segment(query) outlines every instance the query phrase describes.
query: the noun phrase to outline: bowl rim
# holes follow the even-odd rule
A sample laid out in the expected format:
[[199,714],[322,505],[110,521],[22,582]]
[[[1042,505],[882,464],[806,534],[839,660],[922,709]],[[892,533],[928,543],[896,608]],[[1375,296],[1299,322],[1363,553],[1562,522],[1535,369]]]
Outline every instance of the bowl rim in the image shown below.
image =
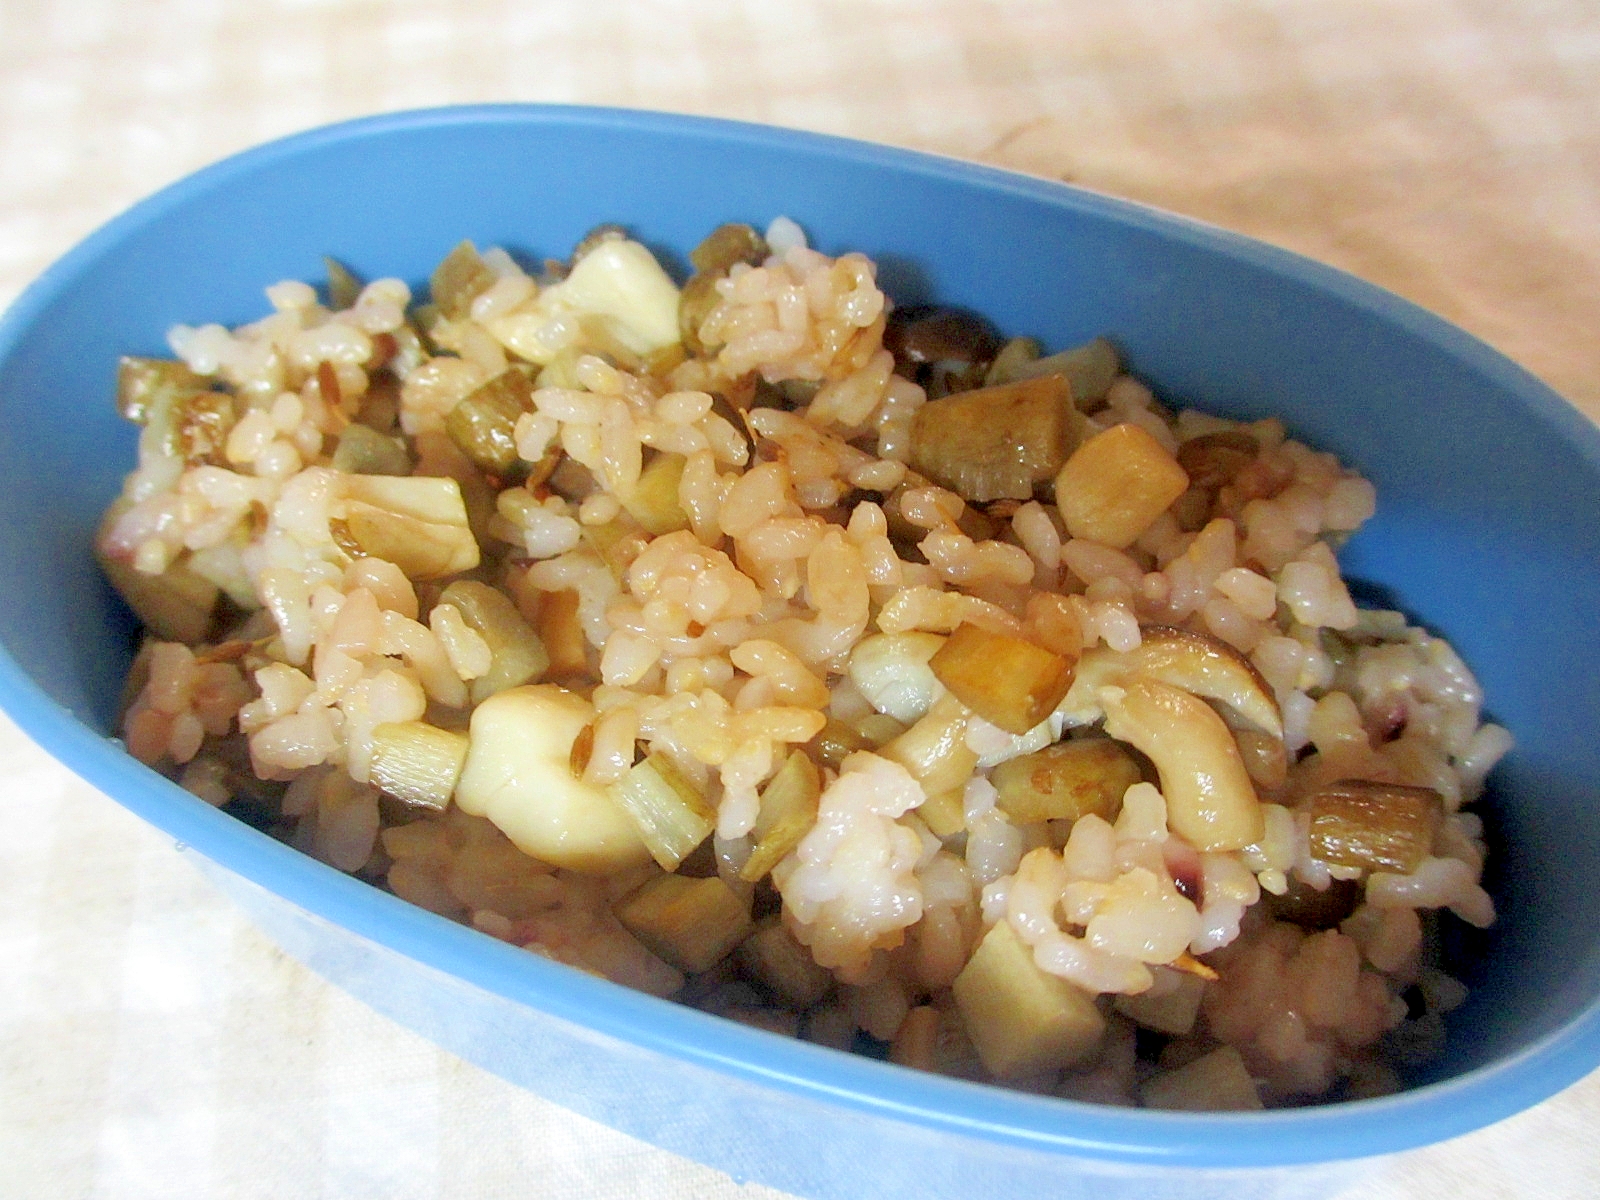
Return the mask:
[[[301,854],[200,801],[129,756],[46,694],[0,645],[0,707],[46,753],[129,810],[223,867],[358,935],[507,999],[646,1049],[814,1101],[994,1143],[1115,1163],[1192,1168],[1248,1168],[1331,1162],[1405,1150],[1475,1130],[1527,1108],[1582,1078],[1600,1063],[1600,995],[1566,1024],[1505,1059],[1386,1098],[1249,1114],[1187,1114],[1102,1106],[967,1083],[778,1037],[573,971],[422,910]],[[1386,289],[1290,251],[1150,206],[963,160],[831,135],[711,117],[581,105],[477,104],[403,110],[324,125],[245,149],[185,175],[112,217],[52,264],[0,316],[0,366],[23,344],[39,316],[123,239],[158,222],[173,207],[333,144],[487,125],[616,131],[771,150],[916,175],[939,183],[1015,195],[1096,221],[1140,229],[1240,260],[1369,312],[1445,352],[1514,398],[1528,418],[1552,426],[1600,480],[1600,429],[1547,386],[1475,337]]]

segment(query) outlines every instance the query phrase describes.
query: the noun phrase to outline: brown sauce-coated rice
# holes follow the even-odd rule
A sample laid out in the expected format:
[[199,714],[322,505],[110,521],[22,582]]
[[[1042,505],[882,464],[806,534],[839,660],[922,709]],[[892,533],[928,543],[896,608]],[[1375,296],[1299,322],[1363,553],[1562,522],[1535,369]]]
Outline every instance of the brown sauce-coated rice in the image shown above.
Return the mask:
[[[1026,496],[969,502],[911,467],[928,443],[917,413],[943,393],[1005,381],[996,362],[1034,362],[1038,348],[991,338],[942,361],[907,356],[913,314],[895,312],[865,255],[822,256],[781,217],[734,262],[711,265],[681,293],[638,243],[606,233],[536,277],[500,251],[459,251],[426,306],[398,279],[377,280],[328,300],[298,281],[268,288],[272,312],[249,326],[174,329],[182,398],[144,420],[139,460],[96,543],[109,573],[153,631],[137,661],[122,733],[130,753],[329,864],[531,951],[761,1027],[956,1075],[1105,1103],[1249,1107],[1383,1094],[1442,1043],[1444,1014],[1465,997],[1440,954],[1441,921],[1489,925],[1482,822],[1469,809],[1510,737],[1482,719],[1478,684],[1449,646],[1398,616],[1354,606],[1333,551],[1374,512],[1372,485],[1270,420],[1244,423],[1166,406],[1121,369],[1071,399],[1072,444],[1128,442],[1115,489],[1078,454]],[[1102,807],[1073,816],[1025,813],[1016,767],[1091,742],[1122,766]],[[1411,868],[1336,861],[1325,822],[1339,805],[1434,814]],[[1002,727],[1008,681],[960,676],[955,646],[968,638],[1066,674],[1021,733]],[[487,471],[454,413],[503,381],[525,381],[525,405],[501,434],[511,470]],[[639,814],[616,800],[645,762],[689,801],[668,818],[694,827],[677,852],[641,839]],[[422,727],[457,756],[443,794],[419,800],[392,759],[394,729]],[[352,425],[405,475],[340,470]],[[1014,987],[1048,999],[1050,1028],[1008,993],[997,1022],[983,997]],[[802,780],[801,825],[773,834],[790,775]],[[1175,489],[1127,517],[1162,472]],[[1212,809],[1228,806],[1249,834],[1228,833]],[[1205,764],[1226,760],[1227,803]]]

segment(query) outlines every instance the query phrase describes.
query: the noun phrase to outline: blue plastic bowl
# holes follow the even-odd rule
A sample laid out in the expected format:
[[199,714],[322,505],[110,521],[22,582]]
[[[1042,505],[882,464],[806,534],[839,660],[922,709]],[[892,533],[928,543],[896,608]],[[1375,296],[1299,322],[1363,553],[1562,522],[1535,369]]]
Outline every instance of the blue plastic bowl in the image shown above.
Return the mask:
[[[336,982],[455,1052],[589,1116],[742,1177],[817,1197],[1314,1195],[1331,1165],[1433,1142],[1490,1123],[1550,1095],[1600,1064],[1600,537],[1600,432],[1547,388],[1469,336],[1383,291],[1280,250],[1126,203],[960,163],[801,133],[637,112],[510,106],[425,111],[354,122],[279,141],[204,170],[130,209],[65,256],[0,321],[0,705],[53,756],[219,868],[214,873],[286,947]],[[1357,465],[1379,486],[1380,513],[1342,553],[1347,572],[1450,639],[1486,685],[1491,710],[1518,738],[1486,805],[1496,853],[1491,885],[1501,913],[1468,1004],[1453,1016],[1449,1057],[1418,1088],[1385,1100],[1249,1115],[1194,1116],[1095,1107],[971,1085],[792,1042],[613,986],[447,922],[320,865],[198,801],[125,755],[109,734],[134,630],[90,560],[91,530],[134,458],[135,431],[115,414],[110,391],[119,354],[162,353],[170,324],[253,319],[263,311],[262,287],[283,278],[319,278],[326,253],[365,275],[395,274],[416,282],[462,237],[558,257],[597,222],[622,221],[675,262],[716,222],[793,216],[825,251],[865,250],[898,300],[958,302],[1057,348],[1108,332],[1159,394],[1237,416],[1282,415],[1297,435]]]

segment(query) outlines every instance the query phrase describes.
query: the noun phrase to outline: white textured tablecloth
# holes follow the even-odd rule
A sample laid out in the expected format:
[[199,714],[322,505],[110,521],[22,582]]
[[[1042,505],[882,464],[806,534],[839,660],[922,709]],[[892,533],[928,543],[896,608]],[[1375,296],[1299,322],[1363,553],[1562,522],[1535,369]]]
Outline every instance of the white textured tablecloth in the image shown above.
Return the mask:
[[[585,102],[707,113],[858,136],[984,160],[1148,201],[1268,239],[1352,270],[1430,307],[1493,343],[1600,419],[1600,7],[1592,0],[1332,0],[1024,3],[777,0],[726,4],[487,0],[0,0],[0,304],[97,223],[152,189],[238,148],[329,120],[404,107],[487,100]],[[498,1081],[380,1018],[283,957],[202,880],[168,841],[57,767],[0,717],[0,1198],[158,1198],[778,1197],[621,1136]],[[1521,1116],[1449,1144],[1395,1158],[1342,1200],[1473,1200],[1600,1195],[1600,1075]]]

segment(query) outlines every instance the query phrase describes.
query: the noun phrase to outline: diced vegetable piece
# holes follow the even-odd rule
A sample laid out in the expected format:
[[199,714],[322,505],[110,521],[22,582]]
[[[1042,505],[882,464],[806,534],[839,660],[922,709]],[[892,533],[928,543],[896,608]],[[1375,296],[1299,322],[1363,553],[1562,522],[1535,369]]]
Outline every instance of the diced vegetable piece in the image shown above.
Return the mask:
[[1347,779],[1323,787],[1310,798],[1310,851],[1314,857],[1334,865],[1407,874],[1414,872],[1429,854],[1443,813],[1442,797],[1435,789]]
[[904,766],[918,781],[929,796],[964,786],[976,768],[979,756],[966,745],[968,710],[952,693],[941,696],[920,720],[880,748],[881,755]]
[[929,709],[941,690],[941,685],[928,663],[945,643],[945,637],[933,633],[913,631],[891,634],[876,634],[862,639],[851,652],[848,668],[849,679],[875,709],[905,723],[915,722]]
[[686,973],[699,974],[716,965],[744,941],[753,928],[749,899],[738,894],[717,876],[698,878],[669,874],[655,877],[612,908],[619,921],[652,952]]
[[687,280],[679,297],[679,329],[682,343],[695,354],[704,354],[716,347],[707,345],[700,337],[700,328],[722,299],[716,283],[725,276],[719,272],[698,272]]
[[372,732],[371,782],[386,792],[408,803],[442,811],[448,806],[466,759],[469,741],[466,735],[437,727],[422,721],[380,723]]
[[769,249],[763,236],[750,226],[730,223],[717,227],[689,255],[695,271],[682,290],[679,303],[679,329],[683,345],[695,353],[703,353],[708,349],[700,339],[699,329],[721,298],[716,285],[737,262],[757,265],[767,257]]
[[1092,813],[1108,820],[1114,819],[1127,788],[1142,779],[1138,764],[1121,744],[1110,738],[1088,738],[1063,742],[1001,762],[993,768],[990,778],[997,790],[996,804],[1016,825],[1055,819],[1072,821]]
[[1141,1088],[1141,1100],[1146,1107],[1182,1111],[1257,1111],[1265,1107],[1237,1048],[1225,1046],[1179,1068],[1152,1076]]
[[398,430],[400,383],[397,377],[387,369],[370,374],[368,388],[361,398],[355,421],[381,433],[395,435]]
[[409,476],[413,465],[404,445],[398,439],[387,436],[362,423],[351,423],[340,431],[330,465],[336,470],[347,473],[398,476]]
[[[130,562],[111,557],[101,549],[102,537],[95,538],[95,558],[106,578],[139,619],[146,630],[160,640],[195,644],[206,640],[210,632],[221,592],[217,585],[193,572],[181,559],[159,575],[147,575],[137,570]],[[102,532],[127,506],[119,500],[107,513],[102,526]]]
[[196,373],[181,361],[130,356],[124,356],[118,363],[117,392],[117,408],[124,418],[141,425],[148,423],[156,411],[169,407],[175,400],[210,388],[210,380]]
[[826,998],[833,989],[834,981],[831,972],[816,963],[809,950],[798,942],[776,915],[759,922],[754,932],[737,948],[738,959],[742,968],[781,1003],[798,1011],[810,1009]]
[[679,501],[680,485],[687,459],[676,453],[664,452],[656,455],[642,471],[636,485],[622,502],[624,508],[647,534],[656,536],[688,528],[689,520]]
[[471,241],[463,241],[452,250],[433,272],[430,283],[430,291],[433,303],[447,318],[459,319],[470,314],[472,301],[496,282],[496,274],[484,263]]
[[929,662],[930,669],[950,693],[983,719],[1013,734],[1023,735],[1044,720],[1064,698],[1073,680],[1074,662],[1022,638],[964,623],[956,628]]
[[845,758],[850,754],[869,747],[869,740],[852,726],[834,717],[829,716],[822,731],[805,746],[806,751],[817,763],[836,770]]
[[438,579],[470,569],[479,563],[479,547],[472,533],[459,484],[454,479],[417,476],[352,475],[345,478],[346,497],[342,521],[351,543],[360,553],[394,562],[410,579]]
[[181,362],[128,356],[119,361],[117,395],[118,409],[124,417],[146,427],[145,438],[153,438],[164,453],[192,464],[219,461],[228,436],[237,418],[234,396],[211,389],[210,382]]
[[1174,1036],[1185,1036],[1193,1031],[1206,982],[1200,975],[1156,967],[1158,984],[1144,993],[1118,995],[1112,1003],[1115,1009],[1145,1028]]
[[556,866],[587,873],[612,874],[648,862],[651,856],[634,822],[605,791],[574,776],[569,766],[573,743],[596,716],[593,707],[583,698],[552,685],[540,684],[503,690],[477,706],[472,715],[467,760],[456,789],[456,805],[468,814],[487,817],[526,853]]
[[1081,437],[1082,419],[1074,406],[1068,385],[1055,375],[957,393],[929,402],[918,409],[912,425],[910,463],[915,470],[972,502],[981,503],[1004,498],[1026,500],[1056,475]]
[[816,765],[802,749],[792,750],[761,794],[758,816],[752,831],[754,846],[739,874],[746,882],[755,882],[766,876],[800,841],[815,823],[821,791],[821,775]]
[[1187,692],[1147,678],[1136,677],[1102,691],[1107,733],[1143,752],[1156,766],[1167,807],[1169,828],[1203,852],[1234,850],[1259,842],[1266,832],[1263,813],[1231,732],[1210,705]]
[[1142,427],[1126,422],[1111,427],[1083,442],[1061,468],[1055,479],[1056,503],[1069,534],[1118,549],[1131,545],[1188,487],[1188,477],[1176,460]]
[[457,609],[466,623],[484,639],[491,653],[491,666],[487,673],[469,681],[470,702],[477,704],[498,692],[527,683],[542,676],[551,661],[539,636],[504,593],[481,582],[462,580],[451,583],[441,594],[438,603],[451,605]]
[[1012,1079],[1074,1065],[1090,1056],[1099,1046],[1106,1024],[1091,997],[1077,986],[1036,966],[1031,949],[1003,919],[990,929],[951,988],[970,1037],[986,1069],[999,1080]]
[[1097,338],[1085,344],[1048,356],[1021,362],[1007,371],[1011,380],[1034,378],[1052,374],[1064,376],[1070,388],[1073,401],[1082,410],[1090,410],[1102,401],[1121,371],[1119,356],[1110,342],[1104,338]]
[[340,262],[325,255],[323,259],[327,280],[328,307],[335,312],[349,309],[358,299],[362,290],[361,281]]
[[640,835],[657,863],[665,870],[674,871],[681,861],[710,836],[715,824],[715,812],[704,796],[662,752],[652,752],[647,758],[636,764],[609,789],[610,795],[637,825]]
[[990,386],[1012,382],[1021,377],[1020,371],[1025,365],[1039,359],[1042,349],[1036,339],[1029,337],[1016,337],[1005,342],[996,354],[985,375],[984,384]]
[[515,428],[519,417],[532,411],[533,375],[529,368],[515,365],[479,385],[458,402],[445,418],[445,430],[462,452],[482,471],[504,478],[520,473],[526,466],[518,455],[515,440]]
[[633,522],[631,518],[625,520],[616,520],[600,525],[582,525],[582,537],[608,567],[619,582],[623,581],[628,567],[649,542],[650,536]]

